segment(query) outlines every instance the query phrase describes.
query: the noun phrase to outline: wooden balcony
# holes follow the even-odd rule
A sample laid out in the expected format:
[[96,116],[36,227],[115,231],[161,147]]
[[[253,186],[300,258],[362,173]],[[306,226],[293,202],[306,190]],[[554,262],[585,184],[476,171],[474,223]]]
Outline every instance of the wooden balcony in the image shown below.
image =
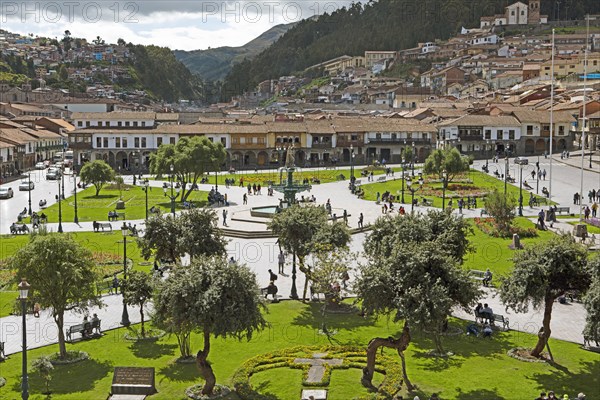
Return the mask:
[[336,145],[337,148],[341,148],[353,146],[354,147],[362,147],[365,145],[363,141],[364,140],[342,140],[338,139]]
[[312,148],[315,149],[330,149],[332,148],[332,144],[331,142],[315,143],[313,141],[312,146]]

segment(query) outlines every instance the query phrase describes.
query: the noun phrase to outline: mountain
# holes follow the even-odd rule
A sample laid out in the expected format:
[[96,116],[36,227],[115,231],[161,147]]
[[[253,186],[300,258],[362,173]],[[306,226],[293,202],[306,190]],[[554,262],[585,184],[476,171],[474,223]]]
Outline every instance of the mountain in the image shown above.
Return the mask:
[[[342,55],[364,55],[365,50],[399,50],[414,47],[421,42],[447,39],[460,31],[462,27],[478,27],[480,16],[504,13],[504,7],[514,2],[506,0],[370,0],[367,4],[353,3],[348,7],[343,7],[329,14],[323,14],[318,19],[303,20],[289,30],[272,45],[254,58],[235,65],[224,81],[221,92],[223,102],[231,97],[254,88],[260,82],[267,79],[274,79],[285,75],[300,74],[308,67]],[[568,0],[568,18],[581,20],[586,13],[597,14],[600,10],[600,2],[596,0]],[[559,12],[554,8],[564,2],[541,1],[541,13],[549,15],[549,20]],[[560,9],[560,15],[564,16],[564,9]]]
[[234,64],[240,62],[245,58],[251,59],[280,38],[284,33],[297,24],[297,22],[287,24],[282,24],[275,26],[251,41],[240,47],[221,47],[204,50],[185,51],[177,50],[174,51],[175,57],[180,61],[193,73],[199,75],[204,81],[211,81],[222,80],[229,72]]

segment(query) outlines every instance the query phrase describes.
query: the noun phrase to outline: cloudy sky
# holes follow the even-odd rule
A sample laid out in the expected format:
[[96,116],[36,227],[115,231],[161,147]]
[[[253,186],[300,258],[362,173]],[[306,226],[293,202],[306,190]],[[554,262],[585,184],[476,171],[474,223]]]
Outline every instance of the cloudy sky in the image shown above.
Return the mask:
[[185,1],[162,1],[154,0],[132,1],[85,1],[69,0],[47,1],[10,1],[0,0],[0,28],[17,33],[62,38],[67,28],[74,37],[82,37],[91,40],[99,36],[110,43],[115,43],[119,37],[128,42],[166,46],[172,49],[192,50],[223,46],[241,46],[275,25],[293,22],[349,5],[351,0],[322,1],[308,0],[209,1],[205,0]]

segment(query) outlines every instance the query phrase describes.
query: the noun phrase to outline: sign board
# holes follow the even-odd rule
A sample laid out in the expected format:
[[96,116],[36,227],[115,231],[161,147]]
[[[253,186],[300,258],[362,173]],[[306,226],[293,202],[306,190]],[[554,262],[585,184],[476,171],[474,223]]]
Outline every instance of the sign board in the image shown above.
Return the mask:
[[155,384],[155,370],[151,367],[146,368],[134,367],[115,367],[111,390],[113,394],[143,394],[150,395],[156,393]]

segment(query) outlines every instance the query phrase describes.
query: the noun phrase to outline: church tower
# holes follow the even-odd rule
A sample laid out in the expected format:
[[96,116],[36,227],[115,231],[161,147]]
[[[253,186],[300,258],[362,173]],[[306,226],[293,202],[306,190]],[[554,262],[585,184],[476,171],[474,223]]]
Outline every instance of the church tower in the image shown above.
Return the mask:
[[540,24],[540,0],[529,0],[529,7],[528,11],[527,20],[528,25],[536,25]]

